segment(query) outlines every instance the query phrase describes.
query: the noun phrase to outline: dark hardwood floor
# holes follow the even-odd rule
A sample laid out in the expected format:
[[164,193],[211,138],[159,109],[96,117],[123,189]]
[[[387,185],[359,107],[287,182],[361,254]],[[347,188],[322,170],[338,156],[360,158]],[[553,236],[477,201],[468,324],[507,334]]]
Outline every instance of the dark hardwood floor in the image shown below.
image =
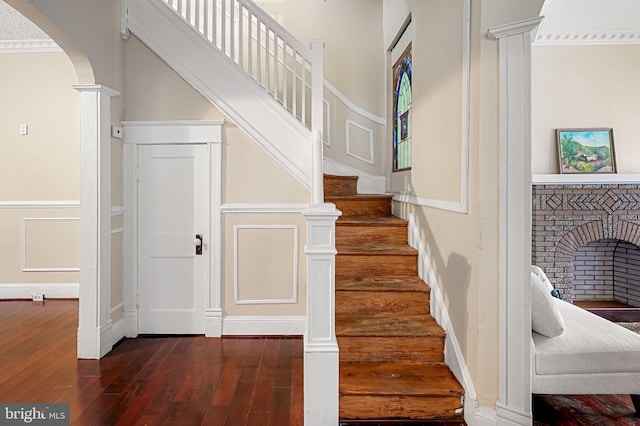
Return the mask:
[[[0,402],[69,402],[72,424],[96,426],[107,425],[267,425],[282,426],[303,424],[303,389],[302,340],[293,338],[236,338],[208,339],[201,337],[172,337],[132,339],[124,341],[102,360],[76,360],[76,339],[78,304],[74,301],[48,301],[44,304],[2,300],[0,309]],[[636,417],[628,395],[571,396],[537,395],[534,399],[534,424],[539,426],[556,425],[640,425],[640,417]]]
[[71,425],[157,425],[161,424],[190,425],[303,425],[302,339],[298,338],[236,338],[210,339],[202,337],[152,337],[124,340],[101,360],[76,360],[76,340],[78,305],[76,301],[48,301],[44,304],[16,301],[0,302],[0,402],[57,402],[70,404]]

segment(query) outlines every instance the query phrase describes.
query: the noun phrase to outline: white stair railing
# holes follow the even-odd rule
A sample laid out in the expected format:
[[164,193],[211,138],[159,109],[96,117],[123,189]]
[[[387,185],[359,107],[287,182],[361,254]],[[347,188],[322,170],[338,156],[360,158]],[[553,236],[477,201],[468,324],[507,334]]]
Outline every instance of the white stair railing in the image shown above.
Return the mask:
[[[312,92],[312,73],[321,72],[319,81],[323,83],[322,72],[313,68],[311,49],[306,47],[275,20],[250,0],[162,0],[214,46],[243,72],[263,87],[267,93],[306,127],[313,130],[311,121],[313,105]],[[323,108],[322,98],[318,104]]]

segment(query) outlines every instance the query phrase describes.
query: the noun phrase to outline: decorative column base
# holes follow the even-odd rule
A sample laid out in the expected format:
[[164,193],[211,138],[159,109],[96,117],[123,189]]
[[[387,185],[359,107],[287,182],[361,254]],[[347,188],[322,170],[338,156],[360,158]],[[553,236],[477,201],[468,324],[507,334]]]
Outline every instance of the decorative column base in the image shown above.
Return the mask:
[[337,252],[335,248],[335,222],[341,214],[332,203],[311,205],[304,213],[307,223],[307,245],[305,249],[307,256],[307,329],[304,339],[304,422],[306,426],[337,425],[339,420],[338,405],[338,390],[339,375],[338,348],[335,332],[335,256]]

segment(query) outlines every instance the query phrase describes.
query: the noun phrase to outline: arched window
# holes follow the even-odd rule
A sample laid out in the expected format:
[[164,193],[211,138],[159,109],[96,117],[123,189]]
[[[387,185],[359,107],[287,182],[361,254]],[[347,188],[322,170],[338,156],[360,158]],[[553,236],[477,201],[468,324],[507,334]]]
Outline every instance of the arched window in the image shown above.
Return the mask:
[[393,118],[394,122],[393,135],[393,171],[407,170],[411,168],[412,119],[412,94],[411,79],[412,73],[411,50],[411,43],[395,64],[393,68],[393,84],[394,89],[393,98]]

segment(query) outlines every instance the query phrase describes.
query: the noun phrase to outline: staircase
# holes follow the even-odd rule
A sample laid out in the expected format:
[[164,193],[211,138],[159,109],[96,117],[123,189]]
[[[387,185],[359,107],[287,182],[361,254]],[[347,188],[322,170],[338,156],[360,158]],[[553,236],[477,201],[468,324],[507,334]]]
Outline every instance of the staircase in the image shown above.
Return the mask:
[[325,202],[334,203],[343,214],[336,224],[336,293],[335,298],[336,320],[336,333],[340,351],[339,413],[341,424],[432,424],[464,424],[462,408],[463,389],[444,363],[444,331],[430,315],[429,289],[417,275],[417,252],[407,244],[407,223],[391,215],[391,197],[384,195],[356,195],[357,177],[324,175]]

